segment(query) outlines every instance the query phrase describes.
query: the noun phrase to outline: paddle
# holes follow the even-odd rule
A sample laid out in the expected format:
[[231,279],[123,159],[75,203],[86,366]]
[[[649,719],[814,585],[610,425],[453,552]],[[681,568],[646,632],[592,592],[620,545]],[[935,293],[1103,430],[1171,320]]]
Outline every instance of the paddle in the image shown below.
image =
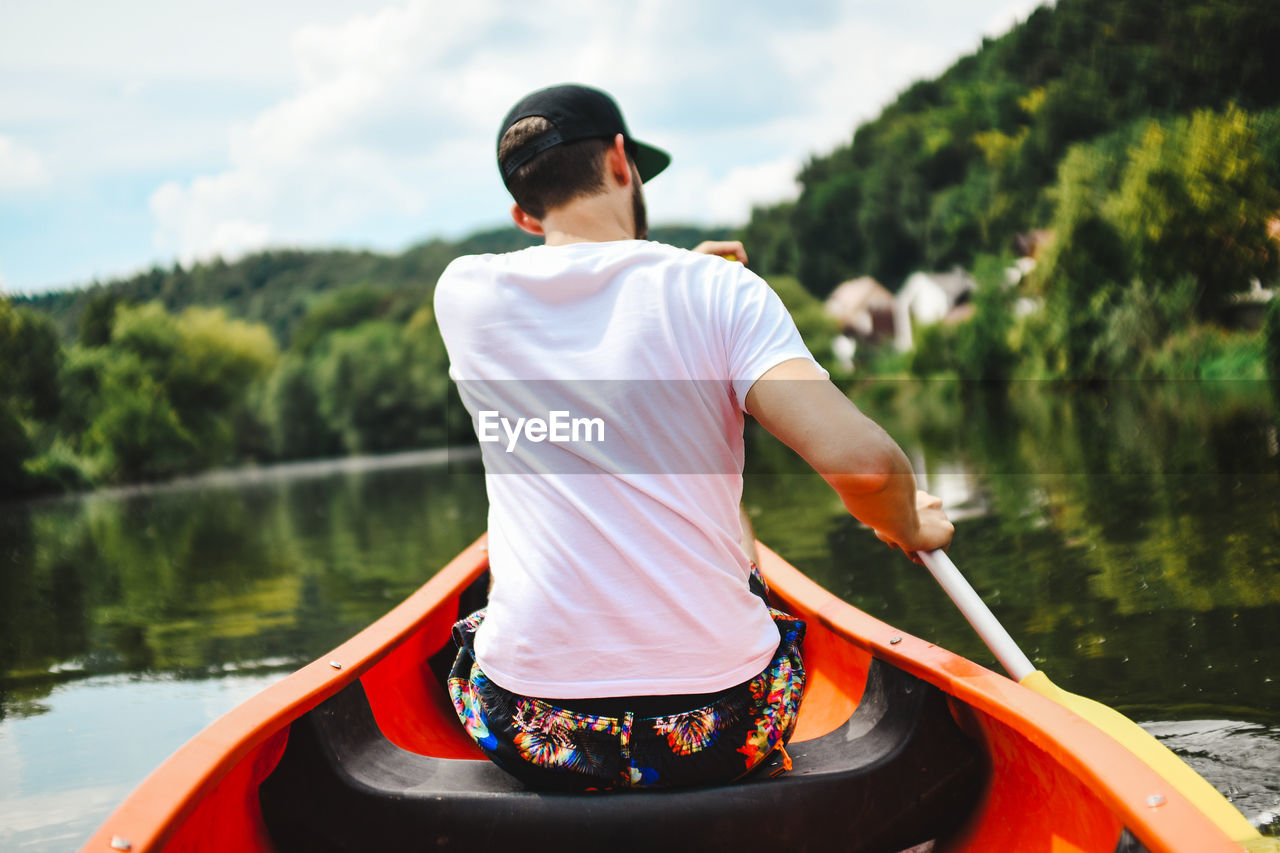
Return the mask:
[[1102,730],[1143,761],[1198,808],[1232,840],[1241,843],[1261,839],[1260,834],[1237,809],[1209,783],[1141,727],[1110,707],[1059,688],[1041,671],[1037,670],[944,552],[937,550],[918,554],[931,573],[1013,679],[1019,683],[1067,708]]

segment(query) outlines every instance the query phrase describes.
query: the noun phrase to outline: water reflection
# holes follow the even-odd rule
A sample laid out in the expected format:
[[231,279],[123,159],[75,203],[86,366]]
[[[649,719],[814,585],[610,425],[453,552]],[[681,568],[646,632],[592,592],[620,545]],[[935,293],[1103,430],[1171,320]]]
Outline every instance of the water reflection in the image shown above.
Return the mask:
[[476,471],[451,474],[415,467],[337,474],[327,477],[288,477],[237,485],[223,482],[187,490],[164,489],[125,495],[96,495],[51,504],[15,506],[0,520],[0,584],[0,643],[6,666],[0,685],[0,716],[37,714],[53,686],[74,678],[111,673],[170,673],[186,678],[262,669],[292,669],[355,632],[413,590],[483,529],[486,509],[482,480]]
[[[855,396],[864,410],[888,426],[920,464],[922,479],[950,490],[960,511],[953,557],[1033,659],[1068,687],[1143,714],[1185,715],[1210,705],[1256,719],[1280,719],[1280,650],[1280,459],[1274,442],[1277,410],[1265,384],[1236,382],[1217,385],[1122,383],[1090,392],[1056,395],[1030,384],[1002,396],[960,395],[949,402],[925,388],[894,389],[892,397],[873,387]],[[800,567],[852,602],[906,629],[985,662],[992,660],[927,575],[877,545],[873,535],[831,508],[811,503],[805,546],[794,555]],[[774,494],[799,491],[782,481],[810,479],[790,457],[767,450],[759,456],[772,467],[749,482],[748,498],[765,541],[785,541],[799,521],[794,514],[775,526],[768,502]]]

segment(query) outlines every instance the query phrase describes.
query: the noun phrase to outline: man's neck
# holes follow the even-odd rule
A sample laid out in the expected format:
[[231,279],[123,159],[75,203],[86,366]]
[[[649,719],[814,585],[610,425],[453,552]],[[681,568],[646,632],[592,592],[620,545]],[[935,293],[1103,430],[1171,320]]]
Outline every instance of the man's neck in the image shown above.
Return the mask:
[[551,246],[587,242],[608,242],[635,239],[633,218],[629,206],[618,204],[618,198],[608,193],[575,200],[560,208],[549,212],[541,221],[546,244]]

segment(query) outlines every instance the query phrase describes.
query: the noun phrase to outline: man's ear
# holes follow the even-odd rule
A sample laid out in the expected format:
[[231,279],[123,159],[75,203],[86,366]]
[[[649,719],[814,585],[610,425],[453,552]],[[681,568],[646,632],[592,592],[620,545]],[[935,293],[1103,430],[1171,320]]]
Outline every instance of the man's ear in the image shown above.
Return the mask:
[[633,177],[629,158],[627,154],[624,136],[619,133],[615,137],[606,154],[606,164],[607,174],[613,177],[619,186],[625,187],[629,185]]
[[532,216],[521,208],[518,204],[513,204],[511,210],[511,216],[516,225],[522,230],[536,236],[544,236],[545,233],[540,221]]

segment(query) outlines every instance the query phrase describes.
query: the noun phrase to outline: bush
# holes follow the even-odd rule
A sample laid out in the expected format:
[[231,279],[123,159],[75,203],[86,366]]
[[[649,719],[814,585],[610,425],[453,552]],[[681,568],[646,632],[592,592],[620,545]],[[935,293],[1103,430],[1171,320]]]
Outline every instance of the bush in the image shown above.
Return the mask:
[[830,343],[839,331],[835,320],[826,314],[822,301],[805,289],[796,278],[788,276],[776,276],[769,279],[768,283],[782,301],[792,317],[801,335],[814,357],[829,371],[835,367]]
[[1277,252],[1267,232],[1267,223],[1280,202],[1259,152],[1257,119],[1233,106],[1220,113],[1199,110],[1190,117],[1149,123],[1138,146],[1131,151],[1120,188],[1106,202],[1107,217],[1122,235],[1136,272],[1150,283],[1168,284],[1189,275],[1199,288],[1198,312],[1203,317],[1214,318],[1232,293],[1247,289],[1252,278],[1266,279],[1276,270]]
[[974,297],[974,316],[957,330],[955,351],[959,373],[963,378],[985,382],[1004,382],[1010,378],[1013,365],[1013,353],[1008,339],[1014,322],[1013,307],[1013,293],[1004,276],[1009,264],[991,256],[982,256],[976,265],[975,271],[978,287]]
[[1267,313],[1263,331],[1264,341],[1265,364],[1268,376],[1273,380],[1280,382],[1280,297],[1273,297]]
[[915,337],[916,345],[910,359],[910,372],[920,379],[949,372],[956,361],[957,335],[957,327],[940,323],[920,327],[916,329]]
[[1168,288],[1153,288],[1138,280],[1133,281],[1128,288],[1118,291],[1110,312],[1103,320],[1101,332],[1094,348],[1100,368],[1110,376],[1129,378],[1153,373],[1150,361],[1165,345],[1170,338],[1187,330],[1191,323],[1198,289],[1193,279],[1184,276]]
[[85,490],[91,487],[92,483],[80,460],[71,449],[60,443],[56,443],[50,449],[27,461],[24,466],[28,480],[29,492],[36,494],[46,494],[71,491]]
[[263,413],[271,434],[272,450],[276,457],[284,459],[316,458],[342,453],[342,440],[329,425],[321,411],[320,399],[308,362],[293,352],[281,359],[269,381],[264,396]]
[[1243,379],[1256,380],[1264,378],[1263,355],[1263,342],[1256,333],[1231,333],[1210,326],[1198,325],[1169,337],[1160,349],[1150,354],[1143,363],[1143,374],[1150,377],[1165,379],[1202,379],[1206,380]]
[[24,465],[34,451],[31,440],[23,423],[11,415],[6,407],[0,407],[0,501],[26,495],[29,490],[29,478]]

